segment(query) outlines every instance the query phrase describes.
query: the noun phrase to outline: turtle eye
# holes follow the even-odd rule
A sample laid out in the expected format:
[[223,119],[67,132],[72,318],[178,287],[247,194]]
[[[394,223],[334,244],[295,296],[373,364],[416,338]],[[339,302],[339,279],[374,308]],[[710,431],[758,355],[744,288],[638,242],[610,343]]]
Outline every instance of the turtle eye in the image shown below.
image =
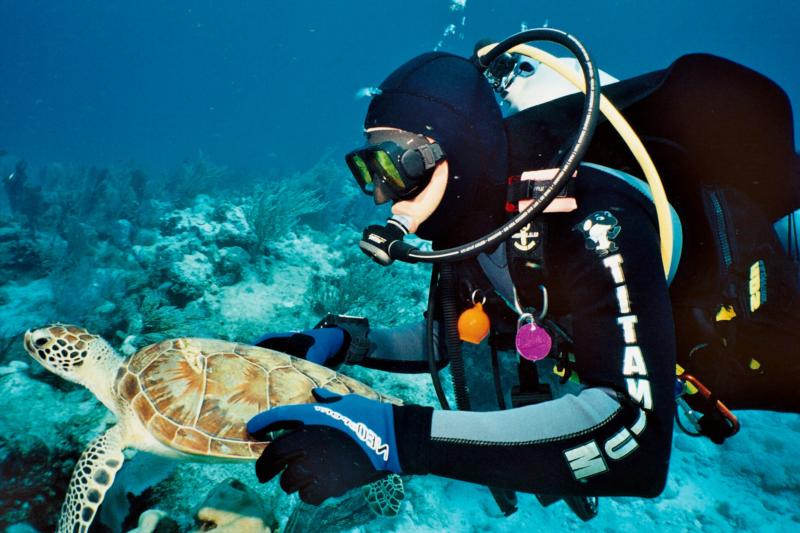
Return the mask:
[[38,347],[40,347],[47,343],[47,339],[43,338],[40,338],[35,341],[35,345]]

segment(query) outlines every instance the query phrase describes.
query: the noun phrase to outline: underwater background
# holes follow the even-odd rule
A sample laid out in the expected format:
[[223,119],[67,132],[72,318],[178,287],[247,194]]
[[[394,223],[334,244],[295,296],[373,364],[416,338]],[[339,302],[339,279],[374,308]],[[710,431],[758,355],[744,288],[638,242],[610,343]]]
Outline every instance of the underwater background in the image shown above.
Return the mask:
[[[787,92],[794,108],[796,137],[800,123],[800,1],[491,1],[487,0],[331,1],[0,1],[0,178],[4,179],[25,159],[27,179],[12,203],[5,187],[0,198],[0,530],[52,531],[73,465],[83,447],[114,419],[89,391],[56,378],[31,361],[22,348],[21,332],[56,321],[83,325],[128,355],[151,342],[178,336],[202,336],[249,342],[262,333],[311,327],[327,312],[366,315],[377,328],[419,321],[426,301],[428,270],[422,266],[396,265],[384,270],[368,261],[356,247],[362,227],[385,218],[357,188],[343,163],[343,154],[361,142],[361,126],[369,99],[357,96],[415,54],[436,49],[469,56],[476,41],[487,36],[499,40],[521,29],[549,25],[581,38],[602,69],[621,79],[666,67],[684,52],[709,52],[737,61],[772,78]],[[658,499],[601,498],[599,517],[583,524],[562,502],[543,509],[533,495],[520,494],[519,512],[505,519],[484,487],[433,477],[408,479],[404,504],[398,517],[338,516],[333,505],[318,511],[301,507],[274,482],[260,486],[250,465],[146,463],[137,467],[160,480],[129,469],[106,504],[95,531],[129,531],[148,508],[164,511],[179,532],[201,527],[195,516],[212,489],[229,488],[272,529],[300,531],[313,522],[319,530],[394,531],[643,531],[800,531],[800,418],[795,414],[740,411],[741,433],[720,446],[676,432],[668,486]],[[345,366],[344,372],[410,403],[436,404],[429,376],[393,375]],[[506,353],[503,366],[510,371],[513,357]]]

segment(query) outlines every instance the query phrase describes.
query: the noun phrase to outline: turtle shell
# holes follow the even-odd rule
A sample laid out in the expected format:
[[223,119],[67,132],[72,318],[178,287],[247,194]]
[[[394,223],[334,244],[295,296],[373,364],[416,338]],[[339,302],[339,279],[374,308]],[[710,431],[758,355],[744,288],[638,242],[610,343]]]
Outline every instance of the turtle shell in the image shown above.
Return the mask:
[[339,394],[354,393],[373,399],[398,403],[396,399],[382,395],[360,382],[322,366],[277,351],[219,340],[187,338],[162,341],[144,348],[132,356],[117,374],[116,389],[119,397],[131,405],[133,411],[154,437],[164,444],[187,454],[234,459],[253,459],[260,455],[267,443],[253,440],[246,432],[246,422],[255,415],[276,406],[315,402],[310,390],[315,387],[324,387]]

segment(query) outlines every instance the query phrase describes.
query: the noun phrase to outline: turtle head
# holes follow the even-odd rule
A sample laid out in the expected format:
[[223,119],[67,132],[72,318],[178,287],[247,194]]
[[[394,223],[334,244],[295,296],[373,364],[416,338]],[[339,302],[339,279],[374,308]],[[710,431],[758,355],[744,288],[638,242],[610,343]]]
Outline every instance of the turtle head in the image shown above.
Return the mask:
[[54,324],[46,327],[26,332],[24,336],[24,347],[30,355],[47,369],[65,379],[84,385],[91,382],[88,378],[91,374],[96,373],[99,367],[106,367],[119,358],[112,347],[102,338],[89,332],[85,329],[77,326],[58,324]]

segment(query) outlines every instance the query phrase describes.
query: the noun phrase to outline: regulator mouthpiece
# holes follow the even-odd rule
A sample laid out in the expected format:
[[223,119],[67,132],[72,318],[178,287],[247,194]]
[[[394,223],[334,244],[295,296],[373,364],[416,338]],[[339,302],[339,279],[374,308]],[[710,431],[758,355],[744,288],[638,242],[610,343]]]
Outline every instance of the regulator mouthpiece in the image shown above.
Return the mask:
[[374,261],[383,266],[388,266],[396,259],[413,263],[418,262],[410,257],[410,253],[418,249],[402,240],[409,232],[406,217],[396,215],[387,220],[386,226],[374,225],[368,226],[363,232],[359,246],[364,253]]

